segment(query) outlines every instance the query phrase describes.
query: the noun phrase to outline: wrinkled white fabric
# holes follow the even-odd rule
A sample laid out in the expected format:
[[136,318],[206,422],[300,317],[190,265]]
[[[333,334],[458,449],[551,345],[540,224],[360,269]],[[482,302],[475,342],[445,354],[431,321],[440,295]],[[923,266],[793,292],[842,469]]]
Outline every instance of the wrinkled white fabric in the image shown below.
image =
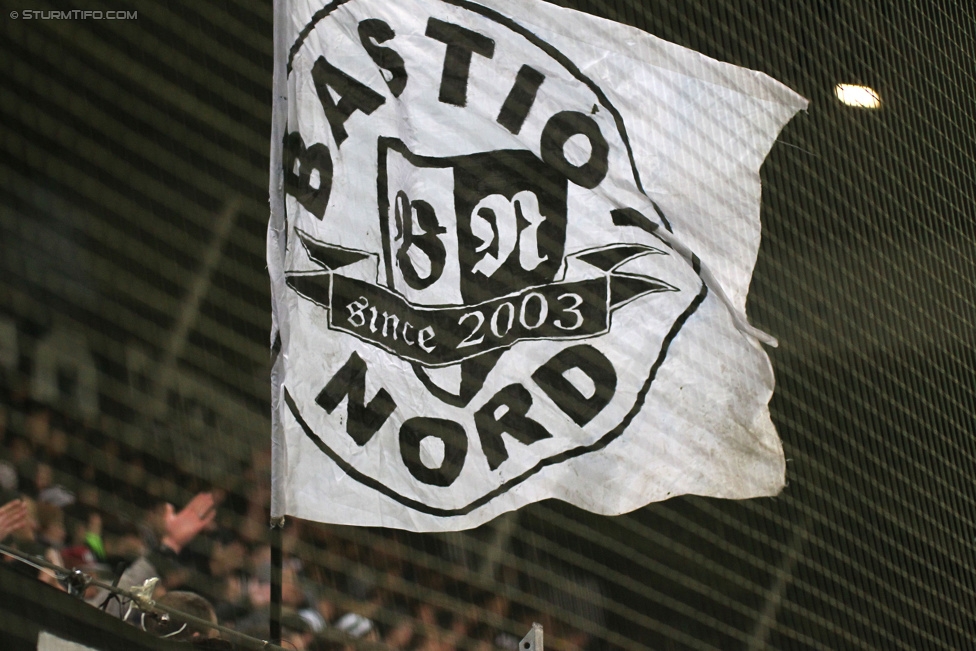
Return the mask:
[[276,4],[275,90],[268,259],[273,298],[273,518],[288,514],[319,521],[431,531],[468,529],[534,501],[554,497],[597,513],[618,514],[676,495],[695,494],[738,499],[776,494],[785,483],[785,457],[767,407],[775,384],[770,362],[759,342],[776,342],[748,324],[744,310],[760,240],[760,167],[782,127],[807,101],[762,73],[725,64],[622,25],[544,3],[524,0],[431,0],[318,2],[279,0]]

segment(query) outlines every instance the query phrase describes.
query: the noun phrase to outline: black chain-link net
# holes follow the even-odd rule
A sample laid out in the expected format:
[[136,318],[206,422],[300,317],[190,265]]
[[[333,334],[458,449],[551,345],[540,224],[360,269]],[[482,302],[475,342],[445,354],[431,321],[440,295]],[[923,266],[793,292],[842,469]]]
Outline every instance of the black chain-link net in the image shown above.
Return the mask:
[[[285,531],[285,645],[310,644],[321,627],[366,633],[400,650],[511,649],[535,620],[544,624],[550,649],[964,649],[976,645],[974,375],[976,78],[976,20],[964,3],[865,3],[846,0],[643,2],[559,2],[628,24],[727,62],[766,72],[812,101],[785,129],[763,167],[762,245],[748,305],[752,322],[777,336],[782,346],[770,352],[778,379],[771,409],[787,453],[788,487],[776,498],[735,502],[683,496],[616,518],[595,516],[554,501],[536,504],[467,533],[426,535],[290,521]],[[271,3],[244,0],[171,3],[93,0],[82,6],[3,0],[0,34],[0,470],[5,502],[23,494],[36,523],[6,540],[109,578],[162,539],[167,502],[179,509],[200,491],[217,498],[215,522],[182,550],[168,587],[195,590],[214,602],[220,623],[266,638],[268,622],[269,358],[270,296],[265,268],[272,59]],[[838,82],[870,85],[883,99],[880,110],[851,109],[833,95]],[[125,11],[120,19],[44,18],[44,11]],[[4,630],[17,631],[17,620],[2,616]]]

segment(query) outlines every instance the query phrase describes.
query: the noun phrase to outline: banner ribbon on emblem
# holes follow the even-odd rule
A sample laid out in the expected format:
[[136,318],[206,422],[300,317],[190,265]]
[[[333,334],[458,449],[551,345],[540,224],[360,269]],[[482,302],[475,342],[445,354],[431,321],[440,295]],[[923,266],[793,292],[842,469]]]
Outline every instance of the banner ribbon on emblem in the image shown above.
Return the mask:
[[322,272],[295,272],[287,275],[287,283],[294,291],[328,311],[327,328],[347,333],[409,361],[428,367],[444,367],[527,340],[568,340],[594,337],[608,332],[613,311],[640,297],[656,293],[678,291],[675,287],[655,278],[615,271],[627,262],[646,255],[666,254],[661,250],[643,245],[623,244],[579,253],[567,258],[564,274],[583,277],[530,287],[473,305],[426,306],[412,303],[388,287],[337,272],[361,263],[369,265],[375,278],[376,258],[368,253],[326,245],[299,231],[299,236],[311,259],[323,268]]

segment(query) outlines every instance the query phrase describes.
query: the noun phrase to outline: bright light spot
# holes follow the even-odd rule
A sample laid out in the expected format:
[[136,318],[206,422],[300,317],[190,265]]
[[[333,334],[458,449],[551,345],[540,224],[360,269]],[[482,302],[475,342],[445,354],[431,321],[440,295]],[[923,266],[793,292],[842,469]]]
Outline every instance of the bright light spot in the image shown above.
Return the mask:
[[881,98],[877,91],[869,87],[865,86],[850,84],[837,84],[834,90],[836,97],[844,104],[852,107],[874,109],[880,108],[881,104]]

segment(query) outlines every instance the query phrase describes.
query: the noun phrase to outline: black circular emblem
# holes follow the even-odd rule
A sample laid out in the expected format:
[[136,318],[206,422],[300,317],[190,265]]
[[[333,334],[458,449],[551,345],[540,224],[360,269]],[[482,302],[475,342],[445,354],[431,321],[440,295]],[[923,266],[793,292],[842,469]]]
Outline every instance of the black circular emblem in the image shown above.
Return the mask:
[[706,294],[699,277],[654,234],[668,225],[643,193],[623,121],[603,90],[554,47],[512,19],[471,1],[352,0],[329,3],[311,17],[288,54],[289,107],[283,159],[286,200],[289,327],[281,329],[289,353],[282,385],[283,398],[304,438],[303,453],[328,456],[353,490],[373,491],[419,512],[440,516],[469,514],[514,489],[531,492],[541,471],[606,446],[626,431],[642,408],[672,339]]

